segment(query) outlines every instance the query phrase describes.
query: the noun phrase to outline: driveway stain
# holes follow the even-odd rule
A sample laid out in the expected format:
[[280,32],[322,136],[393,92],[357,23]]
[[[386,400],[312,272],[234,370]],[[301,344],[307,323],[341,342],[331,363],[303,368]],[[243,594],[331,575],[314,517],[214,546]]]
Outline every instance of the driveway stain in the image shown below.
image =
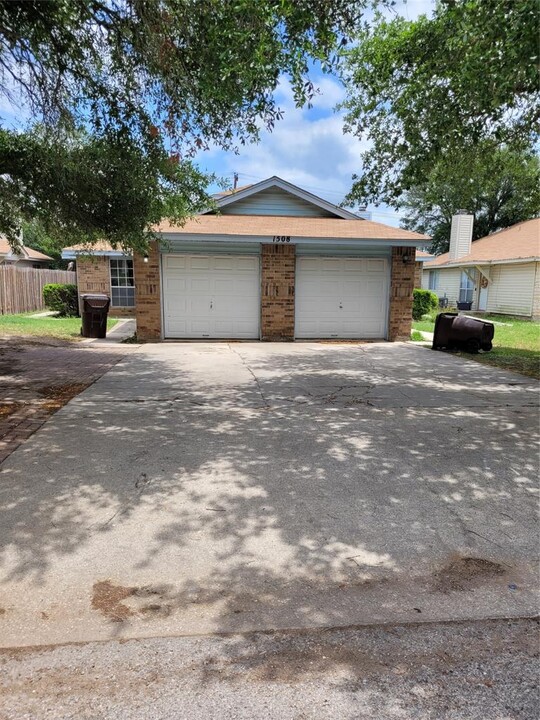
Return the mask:
[[505,570],[501,564],[486,559],[473,557],[455,557],[434,575],[434,590],[446,593],[454,591],[464,591],[469,589],[485,580],[491,579],[504,574]]
[[[102,613],[105,617],[114,622],[122,622],[133,616],[142,616],[147,619],[168,617],[172,610],[172,606],[164,601],[171,593],[169,586],[159,585],[154,586],[148,585],[140,587],[131,587],[116,585],[108,579],[104,581],[98,581],[93,585],[92,608]],[[129,605],[125,602],[129,598]]]
[[109,580],[95,582],[93,586],[92,604],[92,608],[99,611],[106,617],[115,622],[121,622],[136,613],[125,604],[122,601],[131,596],[136,592],[137,588],[133,587],[126,587],[119,585],[115,585]]

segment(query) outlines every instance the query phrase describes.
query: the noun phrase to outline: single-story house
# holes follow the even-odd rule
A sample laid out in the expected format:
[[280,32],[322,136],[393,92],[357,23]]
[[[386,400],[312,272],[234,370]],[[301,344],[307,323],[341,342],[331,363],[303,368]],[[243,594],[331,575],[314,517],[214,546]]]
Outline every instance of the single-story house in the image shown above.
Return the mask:
[[38,269],[43,268],[47,268],[53,259],[45,254],[20,244],[15,252],[7,240],[7,239],[0,237],[0,264],[16,265],[18,267],[34,268]]
[[472,242],[472,215],[461,214],[454,217],[449,251],[424,264],[422,286],[432,290],[441,298],[446,297],[451,305],[461,302],[471,303],[471,310],[516,315],[540,319],[540,218],[523,222]]
[[106,245],[95,247],[90,254],[79,246],[63,249],[63,258],[77,260],[78,292],[105,292],[112,297],[112,311],[119,314],[130,312],[136,316],[138,337],[142,340],[228,338],[274,340],[289,340],[309,338],[410,339],[412,296],[417,266],[414,251],[430,240],[424,235],[366,220],[279,178],[272,178],[216,197],[216,206],[178,226],[163,221],[156,229],[160,240],[152,242],[147,256],[130,257]]

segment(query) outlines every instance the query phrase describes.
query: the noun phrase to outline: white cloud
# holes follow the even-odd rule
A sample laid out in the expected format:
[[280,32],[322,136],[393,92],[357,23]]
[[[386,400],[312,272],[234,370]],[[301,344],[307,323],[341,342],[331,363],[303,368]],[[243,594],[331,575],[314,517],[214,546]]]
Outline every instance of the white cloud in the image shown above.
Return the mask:
[[277,123],[272,133],[261,132],[261,142],[243,147],[239,154],[213,152],[209,155],[201,154],[199,159],[202,164],[214,157],[215,172],[227,175],[237,171],[240,175],[240,183],[244,184],[276,175],[317,193],[336,203],[341,201],[351,185],[351,175],[360,168],[360,153],[366,146],[355,138],[344,134],[342,116],[332,110],[343,97],[343,87],[334,79],[324,77],[316,82],[322,93],[316,97],[313,109],[295,108],[290,85],[283,81],[277,93],[277,99],[284,112],[284,118]]
[[435,0],[398,0],[395,6],[387,8],[379,8],[383,15],[389,18],[395,17],[396,15],[401,16],[408,20],[415,20],[421,15],[431,15],[434,9],[435,4]]
[[312,102],[313,108],[320,109],[333,110],[345,97],[345,92],[343,86],[334,79],[324,75],[323,77],[319,78],[315,84],[318,90]]

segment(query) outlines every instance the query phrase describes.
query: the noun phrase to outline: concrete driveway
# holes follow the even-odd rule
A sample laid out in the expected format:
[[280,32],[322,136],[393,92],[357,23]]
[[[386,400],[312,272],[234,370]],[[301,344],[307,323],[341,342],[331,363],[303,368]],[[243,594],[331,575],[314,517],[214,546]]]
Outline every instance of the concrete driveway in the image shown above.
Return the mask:
[[407,344],[230,344],[149,344],[132,353],[58,413],[3,464],[0,476],[0,634],[4,647],[97,639],[396,622],[523,616],[536,612],[538,384],[527,378]]

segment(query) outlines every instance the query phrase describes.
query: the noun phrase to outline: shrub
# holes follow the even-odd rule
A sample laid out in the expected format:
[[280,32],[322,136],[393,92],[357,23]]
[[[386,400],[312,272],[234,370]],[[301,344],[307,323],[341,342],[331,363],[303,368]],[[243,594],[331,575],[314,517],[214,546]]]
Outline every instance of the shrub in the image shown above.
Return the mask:
[[55,284],[48,284],[43,287],[43,296],[44,304],[51,310],[58,312],[61,317],[75,317],[79,315],[77,286],[74,284]]
[[420,320],[424,314],[425,315],[438,308],[438,296],[433,291],[422,289],[414,289],[413,294],[413,305],[412,314],[414,320]]

